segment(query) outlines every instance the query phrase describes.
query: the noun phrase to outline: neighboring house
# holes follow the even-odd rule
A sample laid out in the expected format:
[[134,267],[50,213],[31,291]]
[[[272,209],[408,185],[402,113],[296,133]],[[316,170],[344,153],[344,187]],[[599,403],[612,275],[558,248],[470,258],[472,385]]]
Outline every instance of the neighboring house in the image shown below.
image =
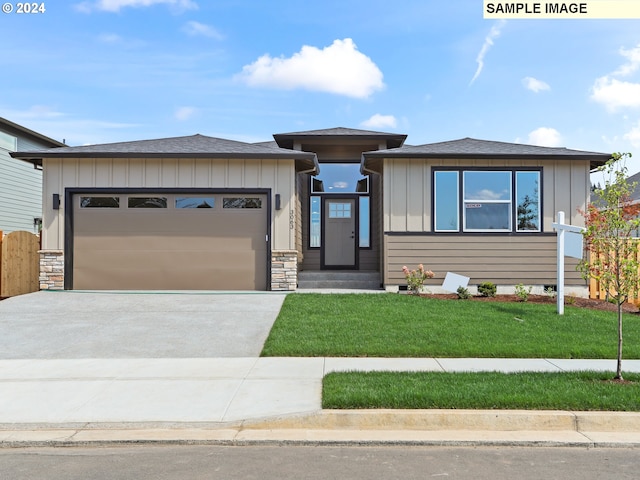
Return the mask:
[[[557,211],[564,210],[571,224],[583,224],[577,209],[584,209],[589,195],[589,171],[609,159],[609,154],[468,139],[417,146],[403,146],[406,135],[340,128],[273,135],[275,142],[251,144],[197,135],[193,136],[34,151],[20,151],[13,156],[45,168],[44,194],[43,269],[61,273],[41,272],[44,288],[89,289],[152,289],[295,290],[299,272],[333,271],[374,272],[379,285],[393,291],[406,285],[401,266],[422,263],[437,273],[431,284],[441,283],[447,270],[471,277],[471,285],[489,280],[505,288],[521,283],[543,287],[556,284],[556,239],[551,224]],[[567,260],[566,285],[586,292],[586,284],[575,270],[575,264]]]
[[0,230],[6,234],[13,231],[22,230],[37,233],[42,221],[42,171],[34,166],[10,157],[11,152],[64,146],[64,144],[21,126],[0,117]]

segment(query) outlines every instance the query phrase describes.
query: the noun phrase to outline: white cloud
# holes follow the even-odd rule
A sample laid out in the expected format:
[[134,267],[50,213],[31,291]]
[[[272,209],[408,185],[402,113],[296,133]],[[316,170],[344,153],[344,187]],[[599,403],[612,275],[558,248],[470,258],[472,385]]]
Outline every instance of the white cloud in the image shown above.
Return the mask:
[[358,98],[367,98],[375,92],[384,88],[383,74],[371,59],[359,51],[351,38],[336,40],[331,45],[322,49],[311,46],[303,46],[300,51],[289,58],[273,58],[267,53],[251,64],[244,66],[241,73],[235,77],[252,87],[264,87],[291,90],[299,88],[314,91],[326,92]]
[[541,127],[529,133],[528,140],[528,144],[539,146],[554,147],[558,147],[562,145],[562,138],[560,134],[556,129],[552,128],[545,127]]
[[126,7],[132,7],[136,8],[143,7],[149,7],[154,5],[163,4],[167,5],[177,11],[184,11],[198,8],[197,4],[191,0],[97,0],[92,2],[85,1],[75,5],[76,10],[85,13],[89,13],[96,10],[110,12],[117,12]]
[[505,198],[505,193],[508,197],[508,192],[509,191],[505,190],[501,192],[496,192],[490,189],[483,189],[478,191],[473,194],[473,198],[479,200],[497,200]]
[[494,25],[493,25],[489,33],[486,37],[483,45],[480,51],[477,56],[476,61],[478,65],[477,69],[470,83],[470,85],[474,83],[481,73],[483,69],[484,65],[484,58],[488,52],[490,48],[494,45],[494,39],[499,36],[503,27],[506,23],[506,20],[501,20]]
[[604,105],[609,111],[613,112],[621,108],[627,107],[636,108],[640,107],[640,83],[635,83],[618,80],[607,76],[597,79],[592,89],[592,94],[591,99]]
[[622,108],[640,108],[640,83],[619,80],[613,77],[627,77],[640,69],[640,44],[636,47],[628,50],[623,48],[619,50],[620,55],[626,58],[627,62],[622,65],[612,73],[596,79],[592,88],[591,99],[604,105],[609,112],[614,112]]
[[190,119],[191,118],[197,113],[197,109],[193,107],[186,106],[178,108],[175,112],[174,116],[177,120],[181,121],[185,121]]
[[123,42],[123,38],[119,35],[114,33],[105,33],[98,36],[98,40],[103,43],[110,44],[119,44]]
[[640,148],[640,121],[633,126],[631,130],[623,135],[623,138],[631,143],[635,148]]
[[545,82],[532,77],[525,77],[522,81],[523,85],[528,89],[536,93],[543,91],[550,90],[550,86]]
[[387,115],[375,114],[360,124],[361,126],[369,128],[396,128],[397,124],[396,118],[392,115]]
[[632,49],[628,50],[621,48],[619,53],[628,59],[628,63],[624,64],[615,71],[611,75],[626,76],[632,74],[640,68],[640,44]]
[[224,37],[221,33],[211,26],[194,21],[188,21],[183,30],[190,36],[203,36],[211,38],[218,40],[222,40]]

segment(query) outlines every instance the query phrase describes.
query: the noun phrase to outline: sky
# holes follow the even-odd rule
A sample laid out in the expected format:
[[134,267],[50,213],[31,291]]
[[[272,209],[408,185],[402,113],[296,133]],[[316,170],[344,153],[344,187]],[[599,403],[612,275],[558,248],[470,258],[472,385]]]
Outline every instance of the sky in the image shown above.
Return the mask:
[[417,145],[467,137],[602,152],[638,153],[626,163],[630,174],[640,171],[640,20],[493,20],[483,19],[483,0],[365,0],[259,0],[51,0],[43,3],[45,12],[0,14],[0,38],[3,44],[0,107],[2,117],[73,146],[199,134],[249,142],[272,140],[272,134],[337,127],[345,127],[408,134],[406,144]]

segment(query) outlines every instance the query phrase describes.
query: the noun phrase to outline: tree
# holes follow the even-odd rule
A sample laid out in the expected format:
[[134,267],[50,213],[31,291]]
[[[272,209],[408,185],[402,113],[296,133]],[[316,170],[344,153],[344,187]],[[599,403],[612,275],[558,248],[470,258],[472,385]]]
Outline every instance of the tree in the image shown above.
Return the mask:
[[597,170],[605,173],[605,188],[595,188],[595,199],[584,213],[586,230],[584,234],[586,256],[578,265],[584,279],[596,279],[607,294],[607,298],[617,305],[617,316],[618,340],[616,380],[623,381],[622,370],[623,329],[622,306],[632,293],[636,292],[640,286],[638,270],[640,266],[638,259],[638,242],[632,239],[632,235],[640,225],[638,206],[631,201],[630,195],[636,185],[628,182],[626,177],[627,169],[624,163],[626,159],[631,157],[631,153],[614,153],[609,161]]

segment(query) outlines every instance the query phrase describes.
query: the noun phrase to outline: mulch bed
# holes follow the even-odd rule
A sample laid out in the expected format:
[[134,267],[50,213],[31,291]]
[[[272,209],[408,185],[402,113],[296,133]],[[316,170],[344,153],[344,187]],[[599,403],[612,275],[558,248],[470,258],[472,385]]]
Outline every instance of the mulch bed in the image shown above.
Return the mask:
[[[577,297],[569,297],[565,296],[565,305],[598,310],[617,312],[617,307],[615,304],[601,300]],[[519,298],[516,294],[506,295],[503,294],[492,297],[476,296],[471,297],[466,301],[493,302],[520,302]],[[546,295],[529,295],[527,303],[556,304],[556,299]],[[450,299],[461,301],[456,294],[422,294],[419,296],[427,298]],[[640,309],[636,305],[629,303],[625,303],[622,308],[625,313],[639,313]]]

